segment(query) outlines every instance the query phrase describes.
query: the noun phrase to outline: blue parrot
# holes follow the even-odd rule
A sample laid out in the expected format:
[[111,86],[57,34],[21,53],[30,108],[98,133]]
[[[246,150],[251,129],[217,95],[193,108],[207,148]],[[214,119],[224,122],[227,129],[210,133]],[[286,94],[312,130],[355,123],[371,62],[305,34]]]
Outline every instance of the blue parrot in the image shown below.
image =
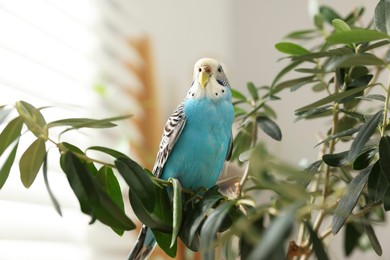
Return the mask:
[[[229,83],[222,67],[216,60],[209,58],[204,58],[195,63],[193,81],[186,97],[173,113],[165,125],[153,171],[154,175],[165,180],[172,178],[177,178],[183,187],[195,191],[202,187],[209,188],[216,184],[223,167],[224,161],[229,159],[232,147],[232,126],[234,119],[234,111],[232,103],[232,96]],[[128,259],[145,259],[152,251],[156,243],[152,231],[144,224],[136,243]]]

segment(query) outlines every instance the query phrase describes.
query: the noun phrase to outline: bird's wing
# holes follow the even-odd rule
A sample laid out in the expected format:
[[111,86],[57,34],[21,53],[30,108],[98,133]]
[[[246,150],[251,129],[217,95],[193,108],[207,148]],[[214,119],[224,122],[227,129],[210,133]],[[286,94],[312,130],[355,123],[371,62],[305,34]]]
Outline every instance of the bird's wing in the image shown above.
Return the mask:
[[181,103],[175,110],[165,125],[157,156],[153,169],[153,174],[158,177],[160,177],[163,168],[173,148],[181,133],[184,128],[186,121],[184,110],[184,103]]
[[232,154],[233,146],[233,136],[231,132],[231,134],[229,144],[228,150],[227,153],[225,160],[228,161],[230,160]]

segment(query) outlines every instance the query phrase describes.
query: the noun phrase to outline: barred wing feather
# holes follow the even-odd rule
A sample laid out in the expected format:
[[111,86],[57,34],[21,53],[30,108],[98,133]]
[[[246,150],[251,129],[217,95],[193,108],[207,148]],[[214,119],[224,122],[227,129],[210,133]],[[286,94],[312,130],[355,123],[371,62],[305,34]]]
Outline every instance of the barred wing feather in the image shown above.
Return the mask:
[[181,103],[175,110],[171,116],[167,121],[165,125],[157,156],[153,169],[153,174],[158,177],[161,175],[163,167],[169,156],[169,155],[173,148],[181,133],[184,128],[186,122],[186,118],[184,112],[184,103]]

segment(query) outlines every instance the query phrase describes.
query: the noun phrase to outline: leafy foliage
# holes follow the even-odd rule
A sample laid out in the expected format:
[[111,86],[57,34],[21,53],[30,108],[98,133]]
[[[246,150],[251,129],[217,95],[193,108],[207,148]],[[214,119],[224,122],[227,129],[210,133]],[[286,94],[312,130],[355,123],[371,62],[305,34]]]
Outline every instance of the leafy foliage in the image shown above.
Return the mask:
[[[367,237],[374,251],[380,256],[383,250],[372,226],[377,222],[384,221],[385,212],[390,210],[390,154],[389,119],[390,85],[380,82],[379,74],[390,73],[389,57],[390,31],[389,0],[380,0],[375,11],[375,26],[362,26],[361,18],[365,8],[357,8],[344,18],[329,6],[321,6],[313,22],[313,28],[290,32],[275,48],[287,57],[282,60],[286,63],[269,85],[259,85],[249,82],[245,93],[232,89],[233,100],[238,128],[234,140],[232,160],[244,168],[244,174],[234,184],[235,192],[228,197],[220,192],[217,185],[206,191],[190,191],[182,187],[177,179],[160,180],[126,155],[110,148],[97,146],[90,147],[83,151],[74,145],[61,141],[61,134],[83,128],[108,128],[116,126],[114,122],[129,117],[123,116],[104,119],[69,118],[46,122],[43,111],[24,101],[17,102],[13,107],[0,106],[0,124],[4,125],[0,134],[0,155],[4,161],[0,168],[0,189],[5,184],[16,157],[20,140],[28,130],[35,139],[21,155],[19,165],[21,181],[27,189],[32,185],[41,168],[49,195],[57,212],[61,215],[61,208],[49,184],[49,173],[47,166],[49,147],[54,145],[60,155],[60,165],[80,205],[80,210],[91,217],[91,223],[97,220],[109,226],[119,235],[136,227],[125,213],[121,187],[117,178],[121,177],[128,186],[130,204],[137,217],[152,230],[160,247],[171,257],[176,256],[178,238],[192,251],[202,251],[204,259],[214,259],[216,246],[222,248],[225,259],[275,259],[300,257],[306,259],[313,255],[320,259],[329,259],[323,240],[344,228],[346,236],[344,248],[348,257],[356,248],[367,249],[361,245],[361,237]],[[301,91],[308,88],[321,94],[321,98],[307,101],[295,110],[296,120],[324,119],[332,125],[322,133],[324,138],[319,142],[321,159],[310,164],[304,169],[285,162],[269,152],[259,137],[267,136],[277,141],[282,141],[282,131],[277,123],[277,116],[270,103],[280,100],[279,94],[283,91]],[[88,151],[97,151],[111,156],[114,162],[105,162],[89,157]],[[57,142],[52,139],[53,128],[62,129]],[[271,194],[259,204],[258,195]],[[341,142],[349,149],[339,151]],[[299,230],[296,238],[292,237],[295,229]],[[14,110],[16,116],[8,119]]]
[[[233,159],[243,161],[249,165],[247,174],[241,182],[240,196],[252,196],[263,190],[272,190],[275,195],[269,204],[262,204],[261,208],[246,213],[246,218],[251,219],[251,212],[256,215],[256,219],[271,218],[268,230],[273,230],[272,236],[268,237],[266,229],[259,230],[253,225],[247,224],[238,231],[230,232],[242,239],[243,254],[247,260],[255,255],[269,259],[273,257],[267,253],[276,249],[271,246],[285,242],[287,228],[282,231],[272,227],[278,222],[279,228],[297,226],[300,230],[297,240],[292,240],[286,254],[288,259],[297,256],[305,259],[313,253],[320,259],[328,259],[322,240],[339,231],[342,227],[347,226],[348,233],[353,232],[360,234],[353,239],[347,241],[346,252],[347,256],[356,248],[363,248],[357,238],[362,235],[367,235],[374,251],[381,256],[382,250],[371,224],[383,217],[384,211],[389,209],[389,187],[388,168],[390,147],[387,134],[390,87],[378,81],[378,76],[386,71],[390,74],[388,60],[383,54],[389,52],[390,37],[386,27],[390,20],[385,14],[388,1],[380,1],[375,14],[376,28],[362,28],[360,19],[365,8],[354,9],[345,19],[330,7],[322,6],[314,21],[315,29],[301,30],[288,34],[285,40],[275,45],[276,49],[289,56],[285,58],[290,60],[276,76],[271,85],[257,88],[258,94],[254,95],[252,89],[247,97],[242,93],[236,93],[237,119],[241,124],[235,139],[237,146],[233,152]],[[299,91],[305,87],[310,87],[316,92],[322,92],[323,96],[316,100],[309,101],[295,111],[298,120],[307,120],[322,118],[331,122],[331,127],[325,131],[323,140],[319,142],[322,160],[313,163],[304,171],[295,169],[269,153],[264,146],[258,142],[258,133],[254,121],[264,118],[275,118],[275,114],[268,109],[268,102],[280,99],[276,96],[282,91]],[[266,133],[275,139],[276,127],[270,127],[273,121],[269,121],[265,126],[257,125]],[[297,202],[298,197],[304,202],[293,211],[289,211],[290,217],[286,218],[282,211]],[[350,149],[338,152],[338,144],[348,142]],[[303,42],[308,44],[317,37],[322,44],[312,46],[299,44]],[[327,227],[325,219],[333,218],[331,227]],[[296,72],[294,77],[285,79],[290,72]],[[323,234],[319,230],[328,230]]]

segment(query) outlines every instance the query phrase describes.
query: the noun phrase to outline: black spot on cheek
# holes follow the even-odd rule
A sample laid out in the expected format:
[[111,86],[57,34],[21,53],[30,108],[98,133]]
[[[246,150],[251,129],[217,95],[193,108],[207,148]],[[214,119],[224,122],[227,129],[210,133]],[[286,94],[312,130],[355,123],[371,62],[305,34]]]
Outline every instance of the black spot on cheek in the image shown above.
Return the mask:
[[222,93],[226,92],[224,91],[226,90],[222,89]]
[[215,95],[218,96],[218,93],[216,91]]
[[192,93],[193,98],[195,94],[196,93]]

